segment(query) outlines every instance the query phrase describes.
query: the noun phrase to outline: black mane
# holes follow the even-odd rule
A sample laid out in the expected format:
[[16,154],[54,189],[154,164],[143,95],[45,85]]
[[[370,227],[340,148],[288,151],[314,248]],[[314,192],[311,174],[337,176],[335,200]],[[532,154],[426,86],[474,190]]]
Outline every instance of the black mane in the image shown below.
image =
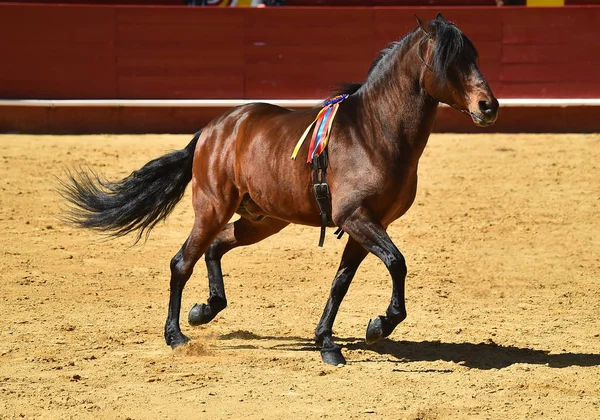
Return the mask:
[[[432,61],[429,65],[431,69],[436,75],[441,82],[445,81],[449,67],[464,54],[468,54],[464,59],[476,61],[478,55],[477,50],[471,42],[458,28],[454,23],[447,21],[440,15],[428,23],[429,32],[435,39],[434,49]],[[420,29],[417,28],[399,40],[391,43],[383,49],[373,61],[367,74],[367,80],[379,68],[385,65],[390,60],[394,58],[392,52],[408,38],[412,34]],[[364,83],[342,83],[336,90],[334,95],[346,94],[351,95],[357,92],[362,86]],[[428,38],[426,36],[422,42]]]
[[[377,57],[372,62],[367,73],[367,78],[371,75],[378,66],[381,63],[389,60],[390,53],[394,48],[400,44],[407,38],[409,34],[399,40],[394,41],[389,44],[383,49],[379,53]],[[354,83],[342,83],[338,85],[334,92],[333,96],[345,94],[351,95],[357,92],[361,88],[364,83],[352,82]]]
[[454,23],[446,21],[443,17],[434,20],[430,22],[430,31],[435,39],[432,62],[430,65],[433,71],[440,81],[445,81],[449,67],[461,58],[470,61],[476,61],[478,57],[477,50],[471,42],[458,28]]

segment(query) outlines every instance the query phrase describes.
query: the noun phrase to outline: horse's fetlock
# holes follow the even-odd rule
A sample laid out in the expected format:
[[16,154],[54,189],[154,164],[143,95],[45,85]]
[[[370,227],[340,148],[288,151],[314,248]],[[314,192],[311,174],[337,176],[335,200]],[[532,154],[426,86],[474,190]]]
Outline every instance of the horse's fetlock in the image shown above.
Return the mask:
[[394,324],[396,325],[400,323],[406,319],[407,315],[406,311],[387,311],[386,315],[389,320]]
[[225,297],[217,296],[213,296],[208,299],[208,301],[211,311],[218,312],[222,311],[226,308],[228,303],[226,298]]
[[165,326],[164,333],[164,337],[167,345],[171,345],[173,341],[173,336],[176,331],[175,328],[172,327],[168,321]]
[[318,345],[322,345],[323,341],[324,338],[332,335],[332,333],[331,329],[317,327],[316,331],[315,332],[315,341]]

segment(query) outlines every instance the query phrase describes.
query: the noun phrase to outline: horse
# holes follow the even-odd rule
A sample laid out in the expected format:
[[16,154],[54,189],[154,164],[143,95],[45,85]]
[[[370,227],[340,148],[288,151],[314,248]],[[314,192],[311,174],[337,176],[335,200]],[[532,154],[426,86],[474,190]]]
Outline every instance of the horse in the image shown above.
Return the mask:
[[[121,236],[137,230],[137,242],[159,222],[165,219],[181,199],[190,180],[195,218],[191,232],[170,263],[170,293],[164,336],[166,343],[174,349],[190,340],[179,328],[182,292],[198,260],[204,255],[208,275],[209,295],[206,303],[195,304],[188,314],[189,325],[195,326],[208,323],[227,306],[221,263],[222,256],[236,247],[251,245],[279,232],[290,223],[314,226],[321,226],[320,209],[313,193],[313,172],[310,166],[298,160],[290,160],[290,153],[296,141],[322,107],[295,111],[265,103],[251,103],[234,108],[215,118],[196,134],[187,146],[151,161],[122,180],[111,182],[102,179],[91,169],[71,171],[62,182],[62,193],[69,203],[68,220],[76,226],[95,229],[113,236]],[[483,127],[493,124],[497,119],[499,104],[478,68],[478,54],[473,44],[456,25],[438,14],[434,20],[424,22],[417,17],[417,27],[401,39],[387,46],[373,62],[363,83],[346,85],[340,93],[348,96],[341,103],[331,129],[331,139],[327,148],[329,164],[328,173],[332,225],[347,233],[348,239],[321,318],[315,330],[315,340],[324,362],[334,366],[347,363],[340,348],[333,340],[332,329],[340,305],[361,262],[370,252],[382,260],[392,279],[391,300],[385,314],[368,321],[365,341],[370,344],[389,336],[407,316],[404,291],[407,269],[404,256],[386,233],[387,227],[411,207],[417,191],[417,167],[432,129],[439,103],[444,103],[470,116],[475,125]],[[307,153],[307,144],[300,146],[300,155]],[[235,221],[229,222],[236,213],[241,217]]]

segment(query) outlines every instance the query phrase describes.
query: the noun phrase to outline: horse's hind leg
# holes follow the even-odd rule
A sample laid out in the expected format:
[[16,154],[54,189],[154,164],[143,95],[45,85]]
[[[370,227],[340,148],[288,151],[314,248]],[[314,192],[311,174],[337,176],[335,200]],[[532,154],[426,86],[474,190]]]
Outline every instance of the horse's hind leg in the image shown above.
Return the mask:
[[223,228],[227,222],[233,215],[239,203],[223,204],[212,205],[208,200],[204,202],[199,198],[195,202],[195,216],[195,222],[191,233],[180,250],[173,258],[170,265],[171,269],[170,294],[168,314],[166,322],[164,335],[167,344],[174,348],[187,342],[189,338],[182,333],[179,324],[182,293],[185,286],[193,271],[195,264],[205,252],[214,238]]
[[220,232],[208,248],[205,254],[209,284],[209,296],[207,304],[194,305],[188,315],[188,322],[193,326],[205,324],[211,321],[221,311],[227,306],[221,266],[221,259],[224,254],[237,247],[254,244],[278,232],[290,223],[267,217],[258,222],[243,218],[228,224],[224,230]]
[[183,289],[192,273],[194,264],[196,263],[199,256],[187,254],[187,258],[184,257],[191,237],[191,234],[176,255],[172,259],[170,265],[171,272],[170,289],[170,296],[168,308],[168,314],[165,326],[164,336],[167,344],[174,348],[191,340],[181,332],[179,323],[181,300]]
[[321,346],[321,355],[324,362],[333,365],[345,364],[346,362],[342,354],[339,346],[334,343],[332,335],[332,330],[334,321],[341,303],[359,266],[368,253],[360,244],[350,237],[346,246],[336,275],[333,282],[328,300],[322,316],[315,333],[315,338],[317,345]]

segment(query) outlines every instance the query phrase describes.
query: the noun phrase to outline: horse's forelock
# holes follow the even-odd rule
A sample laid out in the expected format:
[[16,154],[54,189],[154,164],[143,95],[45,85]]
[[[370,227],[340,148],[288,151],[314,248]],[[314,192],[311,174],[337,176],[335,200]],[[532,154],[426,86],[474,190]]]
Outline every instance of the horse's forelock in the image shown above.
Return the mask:
[[432,63],[432,67],[436,75],[442,80],[446,78],[449,67],[460,57],[467,52],[474,55],[467,58],[477,60],[477,52],[475,48],[468,38],[452,23],[441,19],[436,19],[430,23],[435,41]]

